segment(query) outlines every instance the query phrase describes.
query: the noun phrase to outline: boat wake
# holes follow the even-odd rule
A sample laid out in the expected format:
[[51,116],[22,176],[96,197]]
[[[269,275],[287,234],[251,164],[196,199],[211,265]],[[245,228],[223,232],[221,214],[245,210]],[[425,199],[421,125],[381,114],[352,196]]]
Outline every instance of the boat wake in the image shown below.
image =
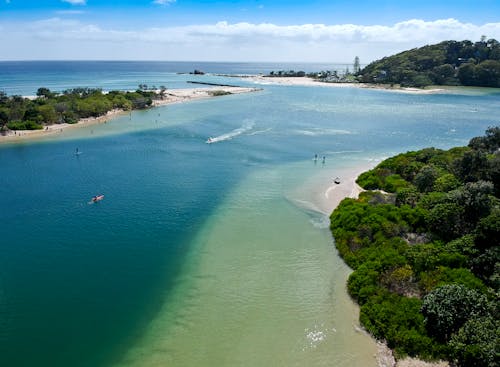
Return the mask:
[[233,139],[233,138],[242,134],[252,129],[255,124],[253,121],[246,121],[241,127],[233,130],[227,133],[220,135],[216,137],[210,137],[206,142],[206,143],[211,144],[220,142]]
[[253,136],[254,135],[263,134],[267,132],[272,130],[272,128],[268,128],[264,130],[259,130],[252,132],[247,135],[249,135]]
[[298,130],[293,130],[294,133],[300,135],[311,136],[332,135],[348,135],[353,134],[353,132],[346,130],[337,129],[319,128],[312,128],[308,130],[304,129]]

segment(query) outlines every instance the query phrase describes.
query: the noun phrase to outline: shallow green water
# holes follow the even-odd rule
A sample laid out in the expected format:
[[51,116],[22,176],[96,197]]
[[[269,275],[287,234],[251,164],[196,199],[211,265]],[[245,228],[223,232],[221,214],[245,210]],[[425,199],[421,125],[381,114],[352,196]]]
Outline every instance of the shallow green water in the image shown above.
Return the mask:
[[345,283],[349,270],[337,256],[328,229],[313,225],[311,216],[295,207],[283,197],[294,186],[290,184],[298,167],[282,167],[262,170],[248,176],[226,199],[217,212],[203,227],[195,241],[176,291],[167,308],[163,309],[151,325],[145,336],[120,365],[147,365],[151,362],[168,361],[170,365],[239,366],[299,366],[310,365],[375,366],[375,344],[370,338],[358,329],[357,310],[346,295]]
[[[293,87],[266,87],[262,93],[233,96],[139,112],[87,129],[63,133],[58,140],[0,146],[0,197],[0,220],[4,228],[0,250],[0,364],[8,366],[108,366],[112,365],[149,366],[258,366],[374,366],[375,343],[357,328],[356,308],[344,292],[348,270],[336,254],[323,208],[316,202],[326,182],[339,173],[395,153],[431,145],[443,148],[466,143],[470,137],[481,134],[500,111],[496,95],[410,95],[366,90]],[[106,198],[98,204],[88,205],[89,197],[102,192]],[[325,165],[311,161],[314,154],[327,157]],[[204,144],[208,136],[219,137],[218,144]],[[84,153],[75,158],[75,147]]]

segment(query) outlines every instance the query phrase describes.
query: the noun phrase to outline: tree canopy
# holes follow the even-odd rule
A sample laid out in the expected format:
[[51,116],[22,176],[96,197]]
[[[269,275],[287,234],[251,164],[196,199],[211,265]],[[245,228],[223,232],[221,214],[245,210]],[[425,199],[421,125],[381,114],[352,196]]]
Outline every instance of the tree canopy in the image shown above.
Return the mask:
[[358,73],[360,81],[367,83],[399,84],[403,86],[412,86],[421,87],[429,85],[460,85],[471,86],[500,87],[500,44],[496,39],[482,40],[474,43],[470,41],[445,41],[438,44],[421,47],[399,53],[371,63]]
[[409,355],[427,358],[445,358],[460,366],[497,366],[500,323],[497,311],[500,286],[500,206],[498,164],[500,156],[500,127],[490,127],[483,137],[472,138],[468,146],[443,150],[432,148],[397,155],[382,162],[375,168],[360,175],[357,181],[365,190],[358,199],[344,199],[331,215],[331,228],[338,251],[347,264],[354,269],[348,280],[348,292],[360,305],[360,320],[364,327],[377,338],[385,340],[398,356]]
[[159,96],[153,91],[138,90],[133,92],[112,91],[104,94],[101,89],[83,88],[76,88],[67,90],[61,93],[56,93],[42,87],[37,90],[37,98],[24,98],[20,96],[8,96],[0,91],[0,131],[5,129],[18,130],[28,130],[41,129],[46,125],[61,123],[76,123],[80,118],[97,117],[104,115],[112,109],[120,109],[124,110],[141,109],[151,106],[153,99]]

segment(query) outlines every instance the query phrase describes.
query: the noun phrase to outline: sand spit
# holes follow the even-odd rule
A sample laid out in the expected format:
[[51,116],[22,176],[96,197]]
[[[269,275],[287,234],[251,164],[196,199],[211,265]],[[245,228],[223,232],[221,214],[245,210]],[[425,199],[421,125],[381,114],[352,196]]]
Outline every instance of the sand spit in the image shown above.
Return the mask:
[[[65,123],[49,125],[40,130],[29,130],[7,131],[4,135],[0,134],[0,143],[25,141],[55,135],[62,132],[67,129],[84,128],[92,125],[104,123],[119,115],[130,113],[120,109],[115,109],[110,111],[105,115],[93,118],[87,118],[81,119],[75,124],[69,124]],[[213,93],[216,92],[226,92],[232,94],[238,94],[254,92],[261,90],[260,88],[233,87],[225,86],[213,86],[215,87],[184,89],[175,89],[169,90],[163,95],[162,99],[154,100],[153,107],[156,107],[170,104],[187,102],[202,99],[221,96]],[[157,94],[161,93],[158,89]]]
[[392,87],[388,85],[378,84],[354,83],[335,83],[323,82],[307,77],[279,77],[257,76],[253,76],[244,79],[250,80],[256,83],[265,85],[268,84],[294,86],[317,86],[339,88],[366,88],[371,89],[386,90],[395,92],[415,94],[431,94],[442,93],[446,89],[434,88],[426,89],[414,88],[410,88],[395,86]]

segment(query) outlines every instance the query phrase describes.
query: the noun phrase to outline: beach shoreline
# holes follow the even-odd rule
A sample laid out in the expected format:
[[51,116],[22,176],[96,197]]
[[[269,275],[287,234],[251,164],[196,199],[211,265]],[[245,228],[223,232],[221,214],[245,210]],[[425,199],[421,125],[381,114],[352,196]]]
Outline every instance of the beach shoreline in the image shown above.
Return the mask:
[[[362,162],[357,162],[351,166],[345,167],[330,168],[323,170],[318,174],[311,177],[307,182],[293,190],[289,195],[289,199],[296,205],[306,210],[314,211],[323,215],[329,217],[342,200],[346,198],[357,198],[360,193],[364,191],[356,182],[359,175],[375,167],[379,162],[379,160],[367,161]],[[335,178],[339,178],[339,183],[335,183]]]
[[344,83],[324,82],[308,77],[280,77],[258,76],[250,76],[245,78],[257,84],[268,85],[304,86],[314,86],[338,88],[358,88],[369,89],[384,90],[394,92],[413,94],[435,94],[444,92],[446,90],[442,88],[432,88],[426,89],[394,86],[392,86],[385,84],[351,83]]
[[[313,201],[317,210],[329,217],[338,206],[343,199],[350,198],[357,199],[364,189],[355,182],[360,174],[374,168],[380,161],[372,161],[365,164],[360,164],[348,169],[335,172],[339,174],[340,183],[336,184],[332,181],[328,183],[323,182],[318,184],[317,190],[314,194],[315,200]],[[378,367],[449,367],[449,363],[445,361],[428,362],[415,358],[408,357],[398,360],[394,356],[393,350],[388,347],[386,343],[375,339],[377,346],[376,358]],[[357,303],[354,304],[359,307]]]
[[[5,143],[12,143],[36,140],[47,137],[53,137],[60,133],[67,130],[84,128],[98,124],[105,123],[121,115],[130,113],[131,111],[119,109],[114,109],[99,117],[82,118],[77,123],[71,124],[65,123],[49,125],[39,130],[9,130],[4,134],[0,134],[0,144]],[[154,100],[150,108],[154,108],[166,105],[181,103],[197,100],[219,97],[220,96],[212,94],[216,91],[221,91],[230,94],[239,94],[255,92],[262,88],[247,87],[213,86],[212,87],[185,89],[177,89],[167,90],[162,99]],[[155,92],[160,93],[160,91]]]

